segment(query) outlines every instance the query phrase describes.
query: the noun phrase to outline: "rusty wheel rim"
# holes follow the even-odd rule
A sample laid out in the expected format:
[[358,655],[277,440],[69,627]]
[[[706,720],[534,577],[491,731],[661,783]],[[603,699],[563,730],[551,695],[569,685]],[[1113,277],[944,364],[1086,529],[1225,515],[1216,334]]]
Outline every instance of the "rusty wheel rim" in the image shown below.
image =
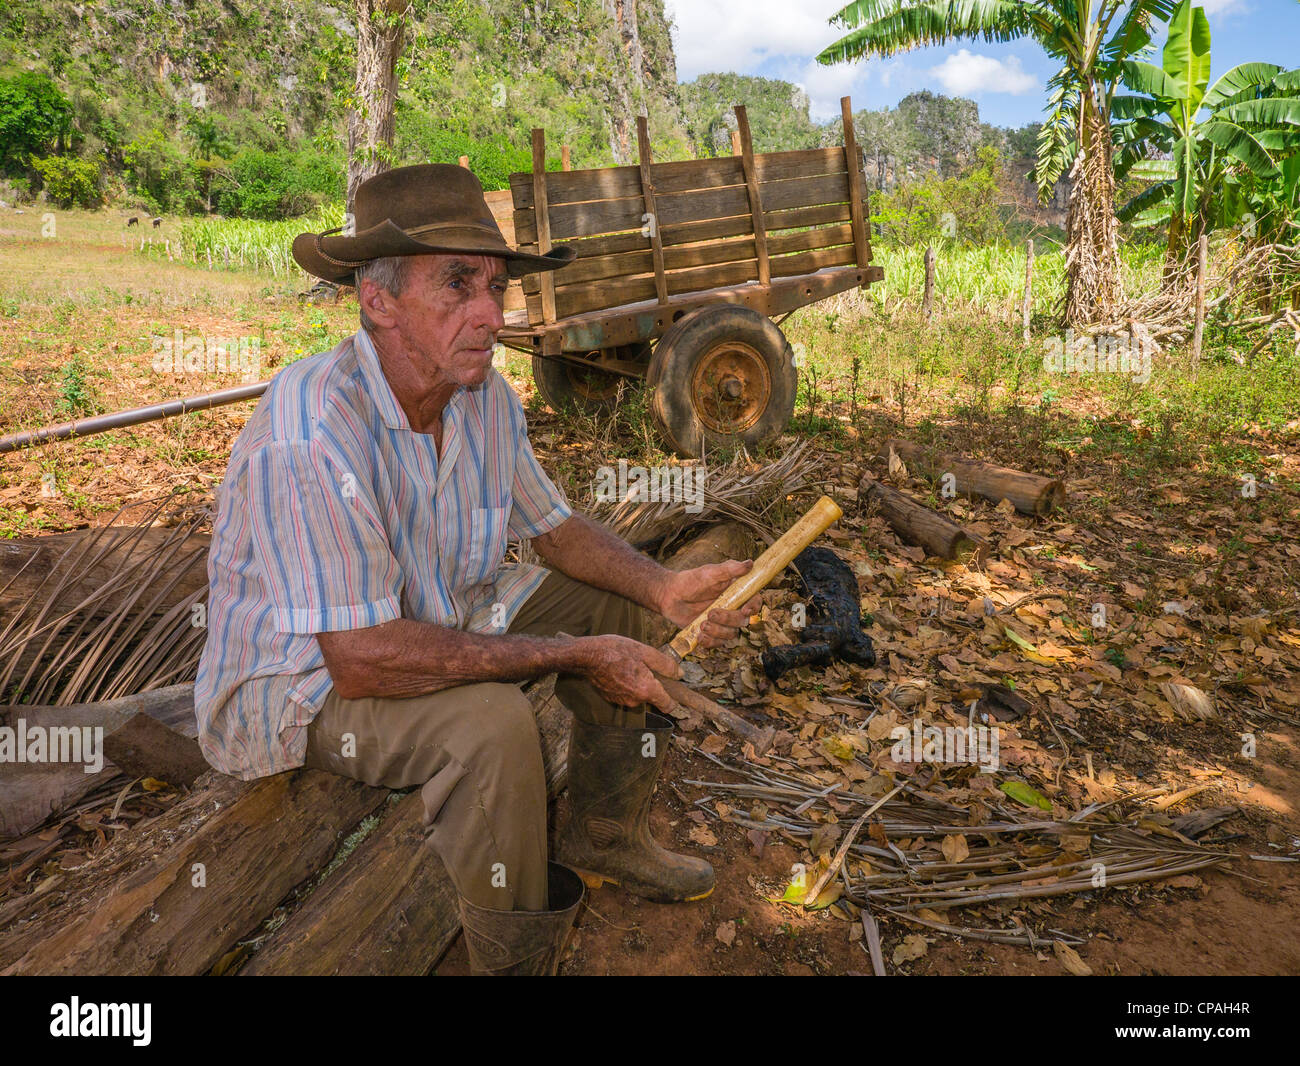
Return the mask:
[[692,376],[690,397],[693,408],[703,427],[718,433],[733,434],[747,429],[759,420],[769,403],[772,393],[772,379],[766,361],[756,349],[739,341],[724,341],[705,352],[699,360]]
[[[589,369],[567,361],[565,365],[566,377],[574,395],[582,400],[590,402],[600,402],[610,400],[617,396],[620,382],[620,375],[599,369],[593,360],[593,364]],[[590,359],[599,353],[591,353],[585,357]]]

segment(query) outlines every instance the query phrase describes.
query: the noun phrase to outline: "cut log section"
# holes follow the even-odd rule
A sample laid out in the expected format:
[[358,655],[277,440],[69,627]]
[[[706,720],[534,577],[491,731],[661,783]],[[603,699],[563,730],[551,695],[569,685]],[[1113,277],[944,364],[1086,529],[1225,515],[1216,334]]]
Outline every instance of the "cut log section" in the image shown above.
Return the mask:
[[0,975],[202,975],[298,885],[327,863],[348,831],[383,802],[388,792],[318,770],[287,772],[249,783],[211,772],[200,780],[201,790],[181,800],[147,826],[123,832],[109,847],[45,892],[21,897],[0,918]]
[[[102,729],[102,737],[110,737],[137,715],[143,714],[185,738],[197,738],[197,724],[194,717],[193,683],[159,689],[123,698],[64,707],[16,705],[0,706],[0,726],[18,730],[19,720],[48,729]],[[43,822],[46,818],[72,804],[119,770],[106,749],[99,772],[85,772],[90,760],[72,763],[0,763],[0,839],[19,836]]]
[[[376,829],[360,843],[347,862],[311,894],[239,972],[244,975],[424,975],[430,971],[460,930],[456,892],[441,860],[426,844],[422,799],[418,788],[389,811]],[[570,714],[553,694],[554,677],[533,687],[527,694],[536,707],[549,795],[554,798],[566,780]]]
[[965,530],[944,516],[917,502],[902,492],[876,481],[868,476],[863,478],[859,488],[859,499],[863,501],[875,501],[879,506],[882,515],[897,535],[907,543],[923,547],[928,554],[947,560],[956,560],[964,562],[979,562],[988,555],[988,544],[982,537]]
[[1018,511],[1032,515],[1045,515],[1058,508],[1064,509],[1067,500],[1063,481],[978,461],[957,459],[904,440],[892,439],[887,442],[886,454],[891,447],[908,466],[910,472],[934,481],[942,481],[945,475],[952,475],[951,487],[954,494],[975,494],[995,502],[1008,498]]

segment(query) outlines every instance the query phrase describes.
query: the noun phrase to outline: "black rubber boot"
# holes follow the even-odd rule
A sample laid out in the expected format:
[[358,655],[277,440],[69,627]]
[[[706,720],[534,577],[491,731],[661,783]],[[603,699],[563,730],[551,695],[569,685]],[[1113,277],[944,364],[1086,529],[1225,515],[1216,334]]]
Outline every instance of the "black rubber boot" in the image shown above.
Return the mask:
[[585,892],[582,878],[573,870],[556,862],[548,862],[548,900],[551,911],[495,910],[477,906],[460,897],[460,912],[472,973],[476,975],[505,976],[553,976],[558,966],[565,941]]
[[652,792],[662,766],[675,723],[656,712],[647,712],[644,728],[603,727],[574,718],[568,758],[569,821],[559,836],[556,855],[579,872],[591,888],[609,881],[653,902],[676,902],[701,899],[711,894],[714,886],[713,868],[704,860],[671,852],[659,846],[650,835],[648,817]]

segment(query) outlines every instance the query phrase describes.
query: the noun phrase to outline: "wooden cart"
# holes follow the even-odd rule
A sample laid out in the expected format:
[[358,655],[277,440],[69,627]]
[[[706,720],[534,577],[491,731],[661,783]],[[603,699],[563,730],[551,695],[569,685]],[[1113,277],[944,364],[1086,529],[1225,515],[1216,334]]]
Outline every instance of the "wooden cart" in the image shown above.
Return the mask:
[[[534,379],[543,397],[557,410],[572,404],[592,413],[611,409],[625,378],[645,378],[653,389],[651,409],[667,443],[681,456],[699,456],[705,447],[729,439],[753,445],[781,433],[793,411],[799,375],[793,354],[777,322],[795,309],[883,278],[883,270],[872,265],[862,155],[854,137],[849,97],[844,97],[842,147],[754,155],[744,106],[735,107],[741,154],[721,158],[653,163],[645,118],[638,118],[639,165],[547,173],[543,130],[533,130],[533,171],[511,175],[513,239],[522,250],[546,252],[557,242],[573,244],[578,258],[558,271],[526,276],[510,296],[501,343],[532,354]],[[504,194],[493,194],[495,213],[502,214]]]

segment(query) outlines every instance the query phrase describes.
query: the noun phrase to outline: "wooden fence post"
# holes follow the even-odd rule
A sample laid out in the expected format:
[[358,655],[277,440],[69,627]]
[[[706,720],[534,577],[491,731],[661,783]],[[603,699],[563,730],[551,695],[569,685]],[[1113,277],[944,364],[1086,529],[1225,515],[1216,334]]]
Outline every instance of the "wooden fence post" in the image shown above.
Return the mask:
[[731,131],[732,155],[742,155],[741,138],[739,129]]
[[1033,238],[1029,238],[1026,243],[1026,252],[1027,256],[1024,291],[1022,309],[1022,334],[1024,342],[1028,344],[1030,340],[1030,327],[1032,296],[1032,280],[1035,250]]
[[927,246],[924,256],[924,267],[925,273],[922,312],[928,321],[933,317],[933,295],[935,275],[935,253],[932,246]]
[[562,170],[566,172],[571,171],[571,150],[569,145],[566,144],[561,146],[561,160]]
[[1195,364],[1201,360],[1205,311],[1205,292],[1208,261],[1208,234],[1202,233],[1198,242],[1198,265],[1196,279],[1195,302],[1195,321],[1192,346],[1192,359]]

